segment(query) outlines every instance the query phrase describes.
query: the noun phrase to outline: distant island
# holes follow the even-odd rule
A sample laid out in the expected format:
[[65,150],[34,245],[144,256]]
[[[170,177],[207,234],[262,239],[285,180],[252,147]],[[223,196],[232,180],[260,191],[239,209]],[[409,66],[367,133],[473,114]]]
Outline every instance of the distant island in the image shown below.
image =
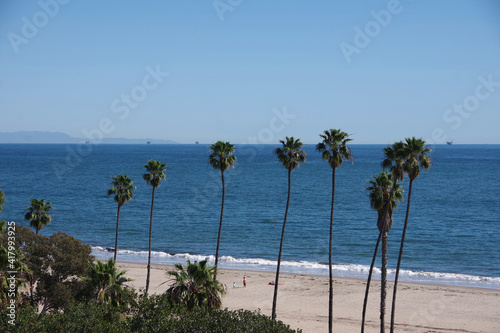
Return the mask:
[[[0,132],[0,143],[38,143],[61,144],[76,144],[89,141],[88,139],[82,138],[75,138],[65,133],[59,132],[29,131],[18,131],[16,132]],[[148,143],[155,144],[177,144],[179,143],[171,140],[165,140],[148,138],[140,139],[118,138],[103,138],[101,143],[108,144],[144,144]]]

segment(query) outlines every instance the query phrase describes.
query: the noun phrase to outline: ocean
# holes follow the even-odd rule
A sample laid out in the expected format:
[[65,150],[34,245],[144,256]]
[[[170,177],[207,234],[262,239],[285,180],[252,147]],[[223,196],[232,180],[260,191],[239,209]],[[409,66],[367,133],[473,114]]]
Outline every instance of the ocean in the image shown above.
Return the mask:
[[[152,189],[141,179],[147,159],[157,159],[167,164],[166,179],[156,191],[153,226],[153,263],[184,263],[188,260],[214,259],[219,221],[221,194],[220,172],[212,169],[208,162],[208,144],[181,145],[55,144],[0,144],[0,187],[5,193],[6,202],[0,218],[28,227],[30,222],[22,220],[29,198],[46,199],[54,206],[52,223],[39,232],[45,236],[61,230],[92,246],[93,253],[99,260],[113,257],[117,204],[106,193],[113,176],[124,173],[134,180],[137,189],[133,199],[121,209],[118,261],[147,262],[150,205]],[[431,169],[421,173],[414,183],[408,229],[400,281],[446,284],[500,289],[500,145],[435,145],[430,155],[433,161]],[[273,154],[274,145],[236,145],[236,168],[226,171],[226,198],[220,250],[220,267],[251,270],[275,271],[287,194],[287,173]],[[337,169],[334,226],[334,276],[366,278],[378,234],[376,223],[377,213],[370,208],[366,188],[367,181],[380,171],[384,145],[352,145],[354,158]],[[331,169],[315,150],[313,145],[304,145],[309,160],[292,173],[291,199],[283,250],[282,272],[328,275],[328,243],[331,179]],[[405,199],[394,213],[394,225],[389,234],[389,279],[393,278],[406,208],[406,198],[409,182],[406,177],[403,184]],[[376,264],[380,268],[380,255]]]

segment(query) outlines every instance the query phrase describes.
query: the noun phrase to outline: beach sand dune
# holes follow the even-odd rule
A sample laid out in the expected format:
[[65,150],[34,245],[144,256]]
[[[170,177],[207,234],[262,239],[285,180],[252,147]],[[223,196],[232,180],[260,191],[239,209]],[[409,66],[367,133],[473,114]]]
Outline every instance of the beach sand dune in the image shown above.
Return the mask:
[[[500,333],[500,290],[411,283],[401,283],[398,287],[398,301],[396,323],[396,332],[440,332],[447,333],[465,332]],[[328,327],[328,277],[283,273],[280,277],[277,310],[277,318],[293,328],[300,328],[305,332],[326,332]],[[223,296],[223,307],[231,310],[242,309],[260,312],[270,316],[274,286],[268,284],[274,280],[275,273],[269,272],[229,270],[219,269],[218,279],[227,286],[227,294]],[[359,279],[335,278],[334,291],[334,332],[360,332],[361,314],[366,281]],[[379,305],[380,281],[373,281],[371,289],[367,313],[366,333],[379,332]],[[134,280],[128,284],[138,290],[145,287],[146,273],[146,264],[119,262],[117,266],[128,271],[126,275]],[[150,293],[162,293],[167,289],[169,284],[166,272],[174,266],[152,265]],[[390,282],[387,298],[386,323],[390,323],[390,304],[392,297],[392,285]],[[243,287],[243,276],[247,277],[247,287]]]

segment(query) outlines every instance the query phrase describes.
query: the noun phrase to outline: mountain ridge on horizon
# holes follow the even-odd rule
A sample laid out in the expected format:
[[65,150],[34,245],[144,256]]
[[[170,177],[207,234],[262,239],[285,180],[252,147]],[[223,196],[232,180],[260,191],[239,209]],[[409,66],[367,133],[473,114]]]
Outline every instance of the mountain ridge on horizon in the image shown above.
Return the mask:
[[[51,143],[72,144],[76,144],[86,142],[88,139],[74,137],[62,132],[40,131],[16,131],[14,132],[0,132],[0,143]],[[154,139],[148,138],[140,139],[118,138],[109,138],[103,137],[100,143],[109,144],[145,144],[149,142],[157,144],[177,144],[179,143],[172,140]]]

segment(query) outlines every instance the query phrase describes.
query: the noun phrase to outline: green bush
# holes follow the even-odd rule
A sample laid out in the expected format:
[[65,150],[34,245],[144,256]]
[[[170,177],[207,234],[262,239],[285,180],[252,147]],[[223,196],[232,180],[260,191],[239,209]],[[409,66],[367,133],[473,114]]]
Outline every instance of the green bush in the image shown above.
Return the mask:
[[139,302],[134,305],[127,317],[119,313],[116,307],[107,306],[96,302],[72,304],[67,306],[64,313],[57,312],[37,314],[31,306],[17,310],[16,326],[8,325],[7,308],[0,309],[0,332],[45,332],[49,333],[58,332],[104,333],[149,332],[205,333],[212,332],[216,333],[231,332],[254,333],[269,332],[285,333],[296,332],[281,322],[273,321],[270,317],[257,313],[244,310],[233,311],[204,308],[195,308],[189,311],[186,306],[181,306],[170,302],[167,295],[155,295],[150,297],[141,296]]

